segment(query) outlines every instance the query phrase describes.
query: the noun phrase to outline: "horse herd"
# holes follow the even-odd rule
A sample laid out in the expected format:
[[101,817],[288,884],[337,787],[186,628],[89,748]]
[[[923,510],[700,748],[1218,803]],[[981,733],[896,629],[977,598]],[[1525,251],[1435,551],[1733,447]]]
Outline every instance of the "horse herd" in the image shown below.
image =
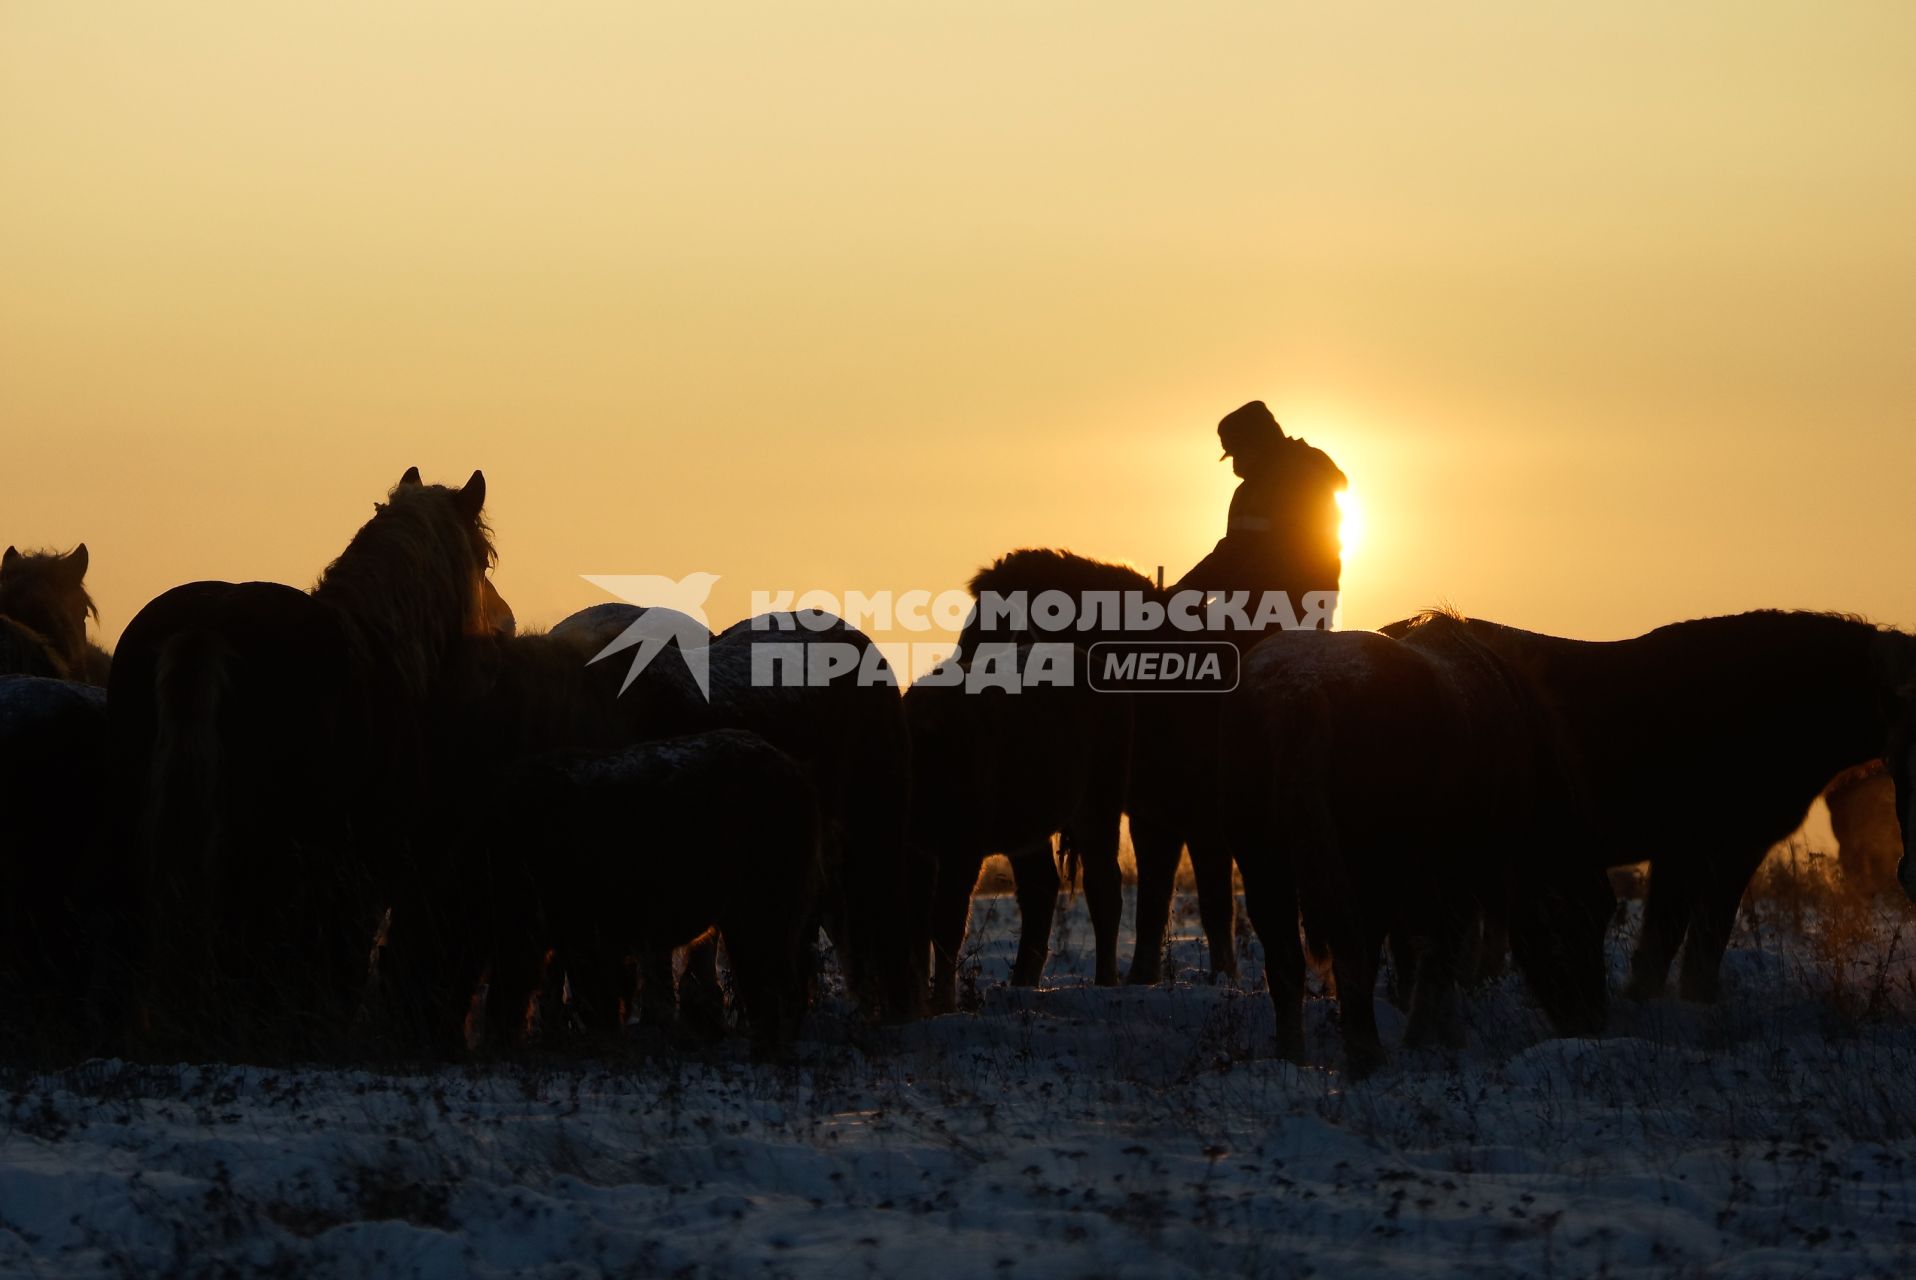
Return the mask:
[[[1084,679],[975,693],[960,683],[920,680],[902,694],[879,657],[828,681],[765,682],[759,644],[873,646],[854,626],[826,615],[769,615],[705,637],[703,683],[676,646],[635,673],[598,661],[646,611],[622,604],[587,608],[542,634],[522,634],[488,578],[495,555],[480,472],[460,487],[426,484],[410,469],[309,592],[273,583],[194,582],[162,593],[129,623],[111,660],[86,642],[85,553],[8,555],[0,571],[0,672],[0,758],[0,1048],[10,1054],[331,1055],[384,1047],[452,1056],[572,1031],[610,1035],[632,1019],[716,1035],[736,1020],[762,1054],[788,1045],[814,997],[821,927],[862,1013],[890,1022],[953,1009],[970,894],[988,854],[1009,856],[1023,920],[1013,983],[1040,980],[1063,869],[1082,876],[1100,985],[1118,983],[1120,820],[1128,817],[1138,876],[1133,982],[1158,982],[1175,867],[1189,848],[1214,975],[1236,975],[1233,866],[1264,949],[1281,1055],[1302,1061],[1306,959],[1331,966],[1348,1069],[1360,1075],[1383,1061],[1372,997],[1387,942],[1409,994],[1405,1044],[1458,1042],[1461,985],[1513,958],[1539,1007],[1563,1034],[1598,1034],[1609,1010],[1603,940],[1614,905],[1606,869],[1647,859],[1652,875],[1626,995],[1658,995],[1680,950],[1682,996],[1711,1001],[1741,895],[1765,853],[1845,770],[1884,760],[1909,838],[1916,637],[1843,616],[1769,611],[1680,623],[1626,641],[1581,643],[1437,612],[1375,632],[1271,631],[1244,645],[1241,683],[1229,693],[1103,694]],[[1131,569],[1057,551],[1020,550],[980,570],[972,591],[1170,594]],[[1027,662],[1039,637],[974,611],[951,661],[964,667],[1000,644]],[[1078,667],[1104,632],[1073,634]]]

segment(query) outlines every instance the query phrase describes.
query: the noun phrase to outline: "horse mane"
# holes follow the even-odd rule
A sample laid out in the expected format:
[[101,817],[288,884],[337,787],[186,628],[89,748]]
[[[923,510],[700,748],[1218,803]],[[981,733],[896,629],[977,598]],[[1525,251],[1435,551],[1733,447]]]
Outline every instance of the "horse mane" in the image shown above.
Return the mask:
[[357,664],[388,670],[408,697],[419,701],[428,695],[447,652],[474,627],[479,603],[477,581],[497,559],[490,529],[482,515],[462,512],[460,492],[446,486],[401,482],[323,573],[311,594],[336,610],[348,635]]
[[1420,628],[1442,619],[1458,622],[1470,621],[1463,613],[1448,603],[1429,606],[1410,616],[1378,627],[1378,632],[1393,639],[1403,639]]
[[[1769,608],[1667,623],[1643,633],[1639,638],[1657,635],[1678,628],[1715,627],[1730,629],[1751,625],[1761,619],[1786,620],[1811,620],[1827,624],[1831,631],[1866,630],[1882,636],[1901,637],[1916,645],[1916,639],[1893,626],[1877,623],[1862,614],[1838,611],[1798,610]],[[1534,635],[1547,639],[1560,638],[1468,616],[1447,602],[1425,608],[1411,616],[1378,628],[1383,634],[1398,638],[1438,618],[1448,618],[1497,631],[1521,636]]]
[[968,585],[974,597],[988,591],[1003,595],[1023,591],[1033,595],[1046,590],[1059,590],[1073,595],[1093,591],[1144,591],[1155,597],[1160,594],[1151,579],[1130,565],[1098,560],[1063,549],[1041,548],[1021,548],[1003,555],[974,574]]
[[[88,663],[88,643],[85,631],[85,618],[98,619],[98,610],[84,584],[84,574],[76,577],[69,566],[72,552],[38,549],[10,555],[0,577],[0,614],[43,639],[62,667],[76,680]],[[77,625],[72,605],[80,605]]]
[[1728,627],[1753,623],[1760,619],[1801,621],[1812,624],[1826,624],[1830,630],[1864,630],[1880,633],[1898,633],[1897,628],[1876,622],[1862,614],[1840,611],[1763,608],[1732,614],[1718,615],[1666,624],[1644,634],[1651,635],[1679,626],[1718,625]]

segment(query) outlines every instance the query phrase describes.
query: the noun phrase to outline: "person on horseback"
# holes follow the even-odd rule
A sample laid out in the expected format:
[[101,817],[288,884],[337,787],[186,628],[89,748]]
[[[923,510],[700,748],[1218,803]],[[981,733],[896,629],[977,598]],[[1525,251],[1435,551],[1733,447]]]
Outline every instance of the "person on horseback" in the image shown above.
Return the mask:
[[1345,475],[1325,453],[1299,438],[1286,436],[1263,401],[1252,401],[1226,415],[1216,427],[1224,452],[1242,482],[1231,498],[1225,538],[1179,582],[1208,592],[1248,590],[1253,593],[1282,590],[1290,593],[1294,607],[1306,591],[1336,591],[1342,571],[1336,494],[1348,487]]

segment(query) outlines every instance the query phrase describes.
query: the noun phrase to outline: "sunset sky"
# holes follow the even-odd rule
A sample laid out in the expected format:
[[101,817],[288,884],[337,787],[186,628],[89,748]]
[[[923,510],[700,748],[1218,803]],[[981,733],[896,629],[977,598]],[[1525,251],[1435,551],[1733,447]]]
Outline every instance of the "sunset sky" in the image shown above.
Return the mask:
[[1233,479],[1214,442],[1217,417],[1253,397],[1344,466],[1369,526],[1347,565],[1344,623],[1369,627],[1438,601],[1515,625],[1596,638],[1753,606],[1833,607],[1916,627],[1916,569],[1907,557],[1916,451],[1916,5],[1748,3],[1406,6],[1236,3],[812,4],[107,5],[9,0],[0,19],[0,542],[89,546],[108,640],[152,594],[191,578],[312,580],[409,464],[450,483],[486,470],[505,597],[534,625],[606,597],[578,575],[719,572],[714,622],[741,617],[752,588],[947,589],[1003,549],[1040,543],[1181,573],[1220,536]]

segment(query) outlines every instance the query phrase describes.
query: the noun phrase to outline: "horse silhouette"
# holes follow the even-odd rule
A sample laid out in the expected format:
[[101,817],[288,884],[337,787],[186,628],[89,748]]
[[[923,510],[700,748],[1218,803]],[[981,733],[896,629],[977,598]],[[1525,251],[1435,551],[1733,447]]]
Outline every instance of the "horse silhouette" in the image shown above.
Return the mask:
[[[1137,698],[1125,803],[1137,866],[1136,945],[1128,981],[1153,984],[1161,978],[1164,940],[1179,858],[1189,848],[1213,976],[1237,976],[1231,854],[1218,825],[1217,778],[1218,693],[1170,693]],[[1062,592],[1076,601],[1081,620],[1095,598],[1128,593],[1161,606],[1171,597],[1135,569],[1059,550],[1026,548],[1010,552],[979,571],[969,585],[975,597],[990,592],[1007,599],[1021,592],[1031,601],[1046,591]],[[960,637],[956,655],[962,659],[979,643],[1067,639],[1086,648],[1103,641],[1193,638],[1164,624],[1154,631],[1126,630],[1107,618],[1065,634],[1012,630],[975,609]],[[1108,867],[1084,860],[1085,892],[1101,952],[1114,954],[1122,898],[1114,854]]]
[[556,950],[584,1021],[603,1029],[615,1028],[626,1005],[620,990],[628,954],[639,957],[645,1021],[668,1024],[674,1017],[671,953],[714,932],[725,941],[741,1016],[762,1056],[791,1041],[806,1005],[808,976],[804,940],[819,879],[818,822],[809,781],[799,764],[753,733],[719,730],[605,750],[558,752],[511,762],[491,775],[488,830],[463,872],[478,908],[470,922],[491,965],[487,1003],[494,1040],[509,1045],[531,997],[542,985],[539,958]]
[[[607,602],[575,612],[554,626],[549,634],[573,643],[588,652],[587,662],[600,663],[630,651],[620,690],[622,696],[655,662],[671,652],[676,657],[665,662],[670,680],[681,670],[701,697],[710,702],[710,682],[705,649],[715,637],[700,617],[669,607]],[[696,575],[715,581],[716,575]]]
[[1223,711],[1224,808],[1251,919],[1263,942],[1281,1055],[1302,1062],[1303,960],[1297,922],[1330,950],[1348,1069],[1361,1077],[1384,1059],[1371,1000],[1385,936],[1413,972],[1405,1044],[1461,1043],[1455,991],[1469,958],[1471,925],[1482,902],[1518,888],[1511,932],[1519,964],[1547,1013],[1566,1034],[1593,1034],[1603,1026],[1605,999],[1600,947],[1610,899],[1601,875],[1542,877],[1526,859],[1536,841],[1570,839],[1581,827],[1581,803],[1564,767],[1561,738],[1536,691],[1455,619],[1436,616],[1399,641],[1371,632],[1282,632],[1265,637],[1248,655],[1242,686]]
[[87,639],[86,620],[98,618],[97,610],[83,583],[90,557],[84,542],[67,553],[44,551],[23,553],[11,546],[0,557],[0,673],[38,675],[104,685],[111,662],[105,650]]
[[123,634],[109,689],[123,917],[136,944],[126,966],[138,978],[142,1040],[149,1049],[274,1053],[316,1051],[334,1045],[362,990],[374,925],[413,871],[406,850],[425,767],[425,708],[453,673],[461,639],[498,621],[484,584],[494,552],[483,516],[485,481],[477,471],[462,489],[427,484],[410,468],[309,594],[277,583],[198,582],[171,589],[142,608]]
[[[597,662],[629,649],[634,650],[624,685],[629,687],[652,659],[673,645],[701,693],[709,699],[709,678],[702,649],[712,638],[702,607],[719,575],[695,572],[678,581],[662,575],[587,575],[587,580],[625,597],[630,603],[595,606],[575,613],[561,622],[555,631],[595,634],[603,645],[591,660]],[[613,630],[608,626],[615,618],[625,624]],[[638,605],[641,597],[653,603]]]
[[[853,625],[818,610],[766,614],[734,625],[718,635],[707,649],[713,709],[723,725],[756,732],[799,762],[812,782],[821,818],[823,882],[817,913],[832,941],[849,987],[862,1008],[872,1016],[894,1020],[913,1018],[923,1011],[928,985],[928,931],[931,867],[912,853],[909,836],[910,747],[897,680],[869,637]],[[779,664],[783,654],[795,665]]]
[[[461,1054],[468,999],[487,964],[516,965],[521,959],[488,951],[500,938],[481,926],[501,911],[477,886],[472,869],[475,857],[517,859],[524,853],[496,840],[503,773],[519,762],[563,752],[601,752],[712,727],[713,715],[681,669],[670,679],[667,663],[654,663],[632,689],[622,691],[617,665],[588,663],[595,642],[557,631],[467,638],[457,664],[461,676],[432,705],[428,754],[431,774],[418,805],[426,815],[415,848],[415,877],[402,891],[381,953],[378,977],[382,1022],[396,1036],[413,1029],[435,1053]],[[574,984],[585,989],[595,977],[582,970]],[[490,999],[486,1007],[496,1016],[503,1006]]]
[[1641,933],[1626,993],[1642,1000],[1664,991],[1671,961],[1682,948],[1679,991],[1686,1000],[1713,1001],[1720,994],[1720,964],[1745,887],[1770,848],[1800,826],[1812,802],[1839,773],[1889,752],[1909,712],[1901,697],[1916,670],[1916,637],[1847,616],[1805,612],[1761,611],[1675,623],[1630,639],[1594,643],[1541,635],[1472,618],[1471,634],[1527,673],[1563,721],[1580,789],[1588,796],[1592,841],[1569,854],[1605,867],[1647,860],[1652,865]]
[[[937,862],[931,909],[933,1012],[948,1012],[955,1004],[958,956],[968,924],[970,899],[987,855],[1004,852],[1011,860],[1023,924],[1012,985],[1034,986],[1042,976],[1060,881],[1050,842],[1056,833],[1072,859],[1114,868],[1131,746],[1131,699],[1094,692],[1087,679],[1084,651],[1055,644],[1067,654],[1070,683],[1029,683],[1017,691],[968,689],[962,681],[971,664],[950,660],[914,683],[903,698],[912,751],[912,833],[918,847]],[[1095,970],[1100,983],[1116,982],[1115,936],[1099,934]],[[1032,645],[1006,653],[1021,676],[1033,671]]]
[[[842,620],[816,611],[764,615],[712,637],[696,619],[673,610],[607,602],[578,612],[553,628],[551,638],[572,644],[579,659],[614,679],[634,679],[632,687],[616,696],[630,743],[694,729],[734,728],[757,733],[799,762],[812,784],[820,817],[823,878],[815,912],[835,943],[849,986],[862,1007],[875,1017],[908,1018],[922,1010],[927,982],[929,867],[911,856],[906,821],[910,782],[909,746],[897,684],[868,637]],[[681,988],[694,1007],[718,989],[715,950],[708,939],[689,952]],[[621,669],[616,640],[653,629],[673,639],[639,669]],[[814,658],[824,656],[821,646],[854,666],[826,673]],[[692,664],[703,658],[709,687],[700,690]],[[775,655],[796,665],[776,665]]]

